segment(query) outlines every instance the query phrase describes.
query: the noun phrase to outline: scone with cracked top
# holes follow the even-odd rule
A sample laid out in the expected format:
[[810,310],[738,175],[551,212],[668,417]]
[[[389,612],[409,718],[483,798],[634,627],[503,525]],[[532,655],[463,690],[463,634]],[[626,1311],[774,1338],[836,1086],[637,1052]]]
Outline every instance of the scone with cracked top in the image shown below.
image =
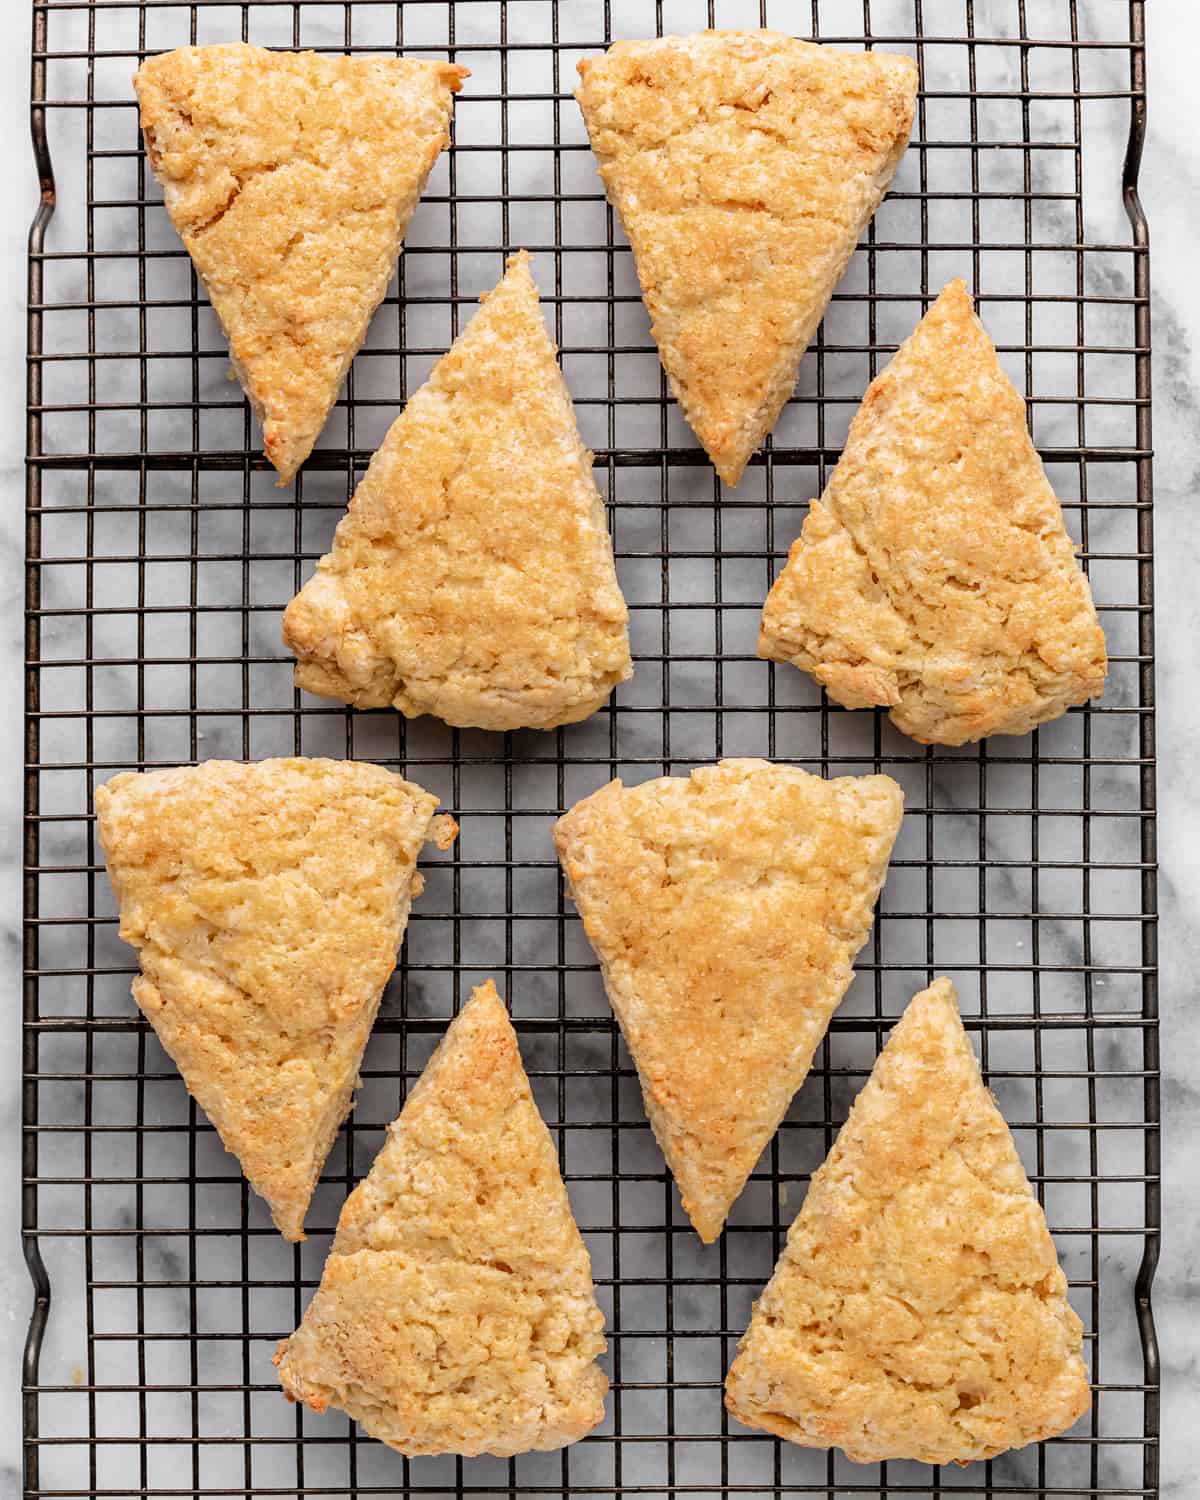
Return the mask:
[[650,1122],[679,1188],[682,1202],[703,1242],[715,1240],[733,1203],[804,1080],[834,1011],[852,980],[853,958],[866,940],[904,808],[900,787],[882,775],[824,780],[795,767],[754,760],[727,760],[681,777],[659,778],[628,789],[615,780],[575,805],[555,826],[554,835],[566,881],[602,970],[607,992],[636,1065]]
[[448,140],[453,98],[468,70],[445,61],[280,52],[240,42],[183,48],[148,59],[133,78],[147,151],[170,213],[229,341],[233,366],[263,427],[266,455],[286,484],[313,447],[392,275],[405,231],[431,168]]
[[420,891],[417,855],[429,837],[445,848],[455,835],[452,819],[435,819],[436,797],[373,764],[285,758],[248,764],[210,760],[197,766],[118,775],[94,793],[99,835],[119,908],[121,937],[137,949],[141,968],[132,995],[196,1099],[288,1240],[302,1240],[304,1215],[336,1132],[351,1107],[361,1058],[406,928],[411,898]]
[[408,716],[433,714],[451,725],[499,730],[554,727],[588,717],[631,672],[626,607],[618,585],[604,507],[542,315],[526,252],[509,260],[507,273],[391,427],[337,528],[332,549],[284,614],[284,641],[297,655],[296,683],[302,689],[364,707],[395,706]]
[[1080,1321],[1067,1299],[1067,1285],[1041,1208],[1031,1189],[1009,1130],[984,1084],[948,980],[941,979],[912,1000],[880,1055],[826,1161],[814,1177],[771,1281],[759,1300],[726,1381],[726,1406],[737,1420],[810,1448],[838,1447],[858,1463],[911,1458],[935,1465],[980,1460],[1066,1431],[1091,1405]]
[[449,1028],[404,1105],[368,1175],[346,1201],[318,1290],[294,1335],[282,1342],[274,1359],[287,1395],[321,1413],[332,1405],[344,1411],[370,1433],[404,1454],[510,1455],[561,1448],[587,1434],[603,1417],[607,1380],[595,1360],[605,1349],[602,1314],[596,1304],[588,1254],[572,1215],[552,1140],[533,1099],[504,1003],[489,980],[473,996]]
[[602,55],[580,61],[578,98],[606,190],[630,240],[652,329],[673,393],[723,481],[736,486],[751,455],[770,431],[796,383],[799,364],[862,233],[879,206],[909,140],[919,77],[912,59],[876,51],[851,53],[764,31],[719,31],[616,43]]
[[1107,669],[1105,643],[1089,587],[1027,427],[1024,403],[1003,370],[961,280],[949,283],[918,327],[867,392],[822,500],[815,502],[764,605],[758,655],[793,664],[814,676],[834,700],[849,708],[883,705],[898,728],[919,742],[958,745],[994,734],[1021,734],[1102,693]]

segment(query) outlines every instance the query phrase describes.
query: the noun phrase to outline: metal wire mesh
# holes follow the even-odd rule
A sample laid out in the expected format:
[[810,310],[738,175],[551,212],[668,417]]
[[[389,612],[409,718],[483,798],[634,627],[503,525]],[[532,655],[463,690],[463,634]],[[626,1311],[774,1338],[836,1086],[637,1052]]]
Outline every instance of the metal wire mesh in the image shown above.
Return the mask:
[[[1144,106],[1141,0],[863,0],[437,3],[426,0],[34,0],[33,125],[44,190],[30,254],[24,1222],[37,1299],[27,1350],[25,1412],[26,1496],[817,1494],[1148,1496],[1157,1493],[1157,1362],[1148,1300],[1159,1226],[1153,761],[1148,258],[1135,184]],[[952,1474],[905,1462],[864,1468],[741,1430],[721,1409],[721,1379],[805,1189],[902,1005],[935,972],[948,972],[1054,1233],[1086,1331],[1096,1404],[1070,1436]],[[361,1103],[333,1149],[302,1247],[281,1242],[130,1001],[131,952],[120,944],[91,818],[91,791],[113,772],[205,758],[329,752],[392,764],[438,793],[463,824],[456,851],[434,859],[364,1064]],[[638,671],[604,712],[563,732],[491,736],[299,699],[278,636],[280,610],[308,573],[385,428],[518,246],[529,248],[610,513]],[[557,812],[613,775],[638,780],[730,754],[759,754],[831,773],[886,769],[906,788],[906,818],[870,944],[808,1080],[714,1247],[703,1249],[680,1212],[578,922],[565,905],[547,831]],[[1016,382],[1091,577],[1114,663],[1105,700],[1024,738],[955,751],[918,748],[877,716],[841,712],[797,672],[755,660],[756,615],[811,495],[818,494],[866,384],[950,276],[965,275]],[[316,1285],[337,1212],[468,985],[490,972],[509,996],[537,1098],[554,1134],[608,1319],[613,1388],[606,1425],[571,1450],[510,1460],[403,1460],[347,1423],[284,1405],[268,1360]],[[721,490],[666,393],[626,243],[605,204],[571,91],[576,60],[625,35],[762,23],[850,46],[875,43],[917,55],[924,84],[912,147],[804,362],[796,395],[736,494]],[[474,73],[457,106],[455,134],[412,221],[398,275],[325,432],[291,494],[274,490],[215,321],[166,217],[141,148],[129,78],[140,57],[179,44],[241,38],[270,45],[451,55]]]

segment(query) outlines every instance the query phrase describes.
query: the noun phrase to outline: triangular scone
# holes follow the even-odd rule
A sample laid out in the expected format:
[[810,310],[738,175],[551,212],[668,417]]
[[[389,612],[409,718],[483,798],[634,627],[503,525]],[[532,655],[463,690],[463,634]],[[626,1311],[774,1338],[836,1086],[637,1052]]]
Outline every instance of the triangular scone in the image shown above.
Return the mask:
[[393,705],[409,716],[433,714],[452,725],[490,729],[547,728],[587,718],[631,672],[626,608],[618,585],[604,509],[541,311],[526,252],[521,253],[387,433],[335,534],[333,548],[284,614],[284,641],[298,655],[297,686],[365,708]]
[[119,907],[121,937],[138,950],[141,968],[132,994],[198,1101],[287,1239],[302,1239],[304,1214],[338,1127],[349,1110],[363,1052],[406,927],[411,897],[421,889],[416,856],[431,830],[438,799],[380,767],[321,759],[282,759],[249,764],[223,762],[116,777],[94,793],[99,833]]
[[448,140],[453,97],[467,71],[449,62],[282,52],[237,43],[182,48],[147,60],[134,78],[150,164],[164,189],[167,210],[195,265],[230,344],[233,366],[263,427],[266,455],[286,484],[308,456],[393,273],[403,236],[432,165]]
[[908,1458],[939,1464],[982,1459],[1066,1431],[1091,1404],[1079,1319],[1067,1301],[1067,1287],[1041,1207],[1033,1195],[1007,1125],[982,1081],[949,981],[942,979],[912,1000],[877,1061],[826,1161],[814,1177],[772,1279],[758,1302],[726,1382],[726,1407],[739,1420],[810,1448],[839,1447],[856,1463]]
[[637,1068],[650,1122],[678,1185],[682,1202],[702,1240],[711,1242],[807,1074],[815,1051],[852,978],[852,962],[866,938],[902,814],[903,795],[894,780],[882,775],[824,780],[797,768],[754,760],[730,760],[694,771],[689,778],[662,778],[628,789],[615,780],[572,808],[555,826],[555,840],[571,894],[601,965],[607,992]]
[[318,1290],[295,1333],[281,1343],[274,1360],[287,1395],[320,1413],[334,1405],[402,1454],[509,1455],[564,1447],[585,1435],[602,1419],[608,1382],[595,1360],[604,1350],[603,1317],[595,1301],[588,1254],[572,1215],[551,1137],[535,1105],[504,1004],[488,980],[454,1020],[403,1107],[365,1181],[347,1198]]
[[1004,373],[961,280],[949,284],[909,339],[868,389],[822,501],[815,502],[764,607],[758,655],[791,663],[810,673],[845,707],[886,706],[896,726],[919,742],[957,745],[996,733],[1021,734],[1102,693],[1107,667],[1104,640],[1086,577],[1078,566],[1062,514],[1027,430],[1024,403]]
[[708,33],[615,44],[604,55],[579,62],[579,101],[605,186],[630,240],[653,332],[675,397],[722,479],[734,486],[794,389],[800,360],[865,227],[873,216],[905,150],[914,118],[918,72],[910,58],[877,52],[846,53],[770,31]]

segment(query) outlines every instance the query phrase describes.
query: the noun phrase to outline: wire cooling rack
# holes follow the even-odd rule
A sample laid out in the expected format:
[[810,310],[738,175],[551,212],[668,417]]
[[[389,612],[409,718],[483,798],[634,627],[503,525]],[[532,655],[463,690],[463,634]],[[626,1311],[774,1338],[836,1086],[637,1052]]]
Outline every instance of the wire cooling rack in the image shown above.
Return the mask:
[[[1157,1493],[1157,1365],[1149,1298],[1159,1228],[1147,229],[1135,193],[1145,105],[1139,0],[792,0],[788,3],[504,3],[41,0],[34,4],[33,130],[44,190],[30,254],[24,1153],[23,1226],[37,1296],[25,1363],[26,1496],[692,1495],[1149,1496]],[[865,1468],[742,1430],[722,1413],[721,1380],[805,1189],[904,1002],[937,972],[948,972],[1053,1230],[1085,1329],[1096,1404],[1070,1436],[958,1472],[899,1462]],[[120,944],[90,812],[93,787],[123,769],[282,753],[349,755],[403,768],[460,816],[461,843],[425,864],[428,878],[364,1063],[361,1101],[331,1154],[302,1247],[284,1245],[130,1002],[131,951]],[[550,734],[484,735],[296,696],[279,614],[321,553],[367,459],[400,408],[518,246],[528,246],[610,514],[638,670],[589,722]],[[564,901],[548,833],[557,812],[617,773],[636,781],[725,755],[764,755],[833,774],[884,769],[904,784],[908,808],[872,937],[812,1072],[714,1247],[703,1249],[680,1212],[579,924]],[[1091,577],[1113,660],[1105,699],[1032,735],[959,751],[916,747],[880,717],[831,707],[803,674],[755,659],[756,616],[811,496],[819,492],[868,381],[953,275],[964,275],[1028,405],[1034,433]],[[312,1294],[340,1205],[468,986],[493,973],[510,999],[536,1095],[555,1136],[608,1321],[613,1389],[604,1427],[564,1453],[501,1460],[401,1459],[333,1412],[321,1418],[283,1403],[268,1359]],[[924,85],[912,145],[804,363],[796,396],[736,493],[722,491],[667,395],[625,241],[605,204],[572,92],[575,61],[621,36],[764,23],[853,47],[872,42],[917,55]],[[129,77],[142,56],[178,44],[240,38],[266,44],[456,57],[471,68],[454,133],[410,227],[398,275],[318,447],[291,492],[275,490],[215,321],[168,221],[142,151]]]

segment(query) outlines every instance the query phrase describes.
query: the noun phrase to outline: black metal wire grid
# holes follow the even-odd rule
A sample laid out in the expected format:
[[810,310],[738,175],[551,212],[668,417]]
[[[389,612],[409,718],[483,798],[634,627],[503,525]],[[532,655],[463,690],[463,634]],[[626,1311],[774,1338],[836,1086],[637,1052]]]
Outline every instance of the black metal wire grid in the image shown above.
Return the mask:
[[[1136,189],[1145,108],[1142,0],[875,0],[441,3],[347,0],[35,0],[32,105],[42,196],[30,250],[25,988],[23,1217],[36,1298],[24,1370],[26,1496],[818,1494],[1149,1496],[1157,1493],[1158,1367],[1149,1299],[1159,1227],[1148,239]],[[1085,1326],[1096,1404],[1068,1437],[953,1474],[901,1462],[866,1468],[747,1432],[722,1413],[721,1379],[802,1194],[902,1005],[934,973],[947,971],[1048,1216]],[[119,942],[90,812],[93,786],[126,768],[276,753],[331,753],[393,764],[438,793],[463,824],[458,849],[434,861],[368,1053],[359,1107],[331,1156],[301,1248],[282,1244],[128,999],[132,955]],[[554,733],[487,736],[298,698],[278,637],[279,612],[325,546],[358,474],[404,400],[520,245],[528,246],[608,503],[638,672],[590,722]],[[908,812],[872,937],[812,1074],[714,1247],[702,1249],[678,1208],[579,925],[564,903],[547,831],[557,812],[608,778],[677,773],[724,754],[760,754],[832,773],[885,769],[905,786]],[[1112,674],[1104,701],[1025,738],[956,751],[917,748],[878,717],[831,707],[801,674],[754,659],[756,615],[811,495],[819,492],[863,388],[947,278],[964,274],[1030,408],[1033,431],[1082,550],[1111,646]],[[315,1286],[338,1209],[468,985],[489,972],[502,983],[590,1250],[609,1329],[610,1415],[598,1433],[563,1453],[509,1460],[402,1460],[334,1414],[319,1418],[282,1402],[268,1359]],[[876,44],[916,55],[924,84],[912,147],[804,363],[797,395],[736,494],[721,489],[667,397],[624,239],[604,203],[571,91],[575,60],[654,27],[766,24],[851,46]],[[451,55],[474,72],[457,105],[456,131],[410,228],[399,273],[325,435],[291,493],[274,490],[215,322],[167,220],[141,148],[128,78],[141,57],[178,44],[240,37],[271,45]]]

